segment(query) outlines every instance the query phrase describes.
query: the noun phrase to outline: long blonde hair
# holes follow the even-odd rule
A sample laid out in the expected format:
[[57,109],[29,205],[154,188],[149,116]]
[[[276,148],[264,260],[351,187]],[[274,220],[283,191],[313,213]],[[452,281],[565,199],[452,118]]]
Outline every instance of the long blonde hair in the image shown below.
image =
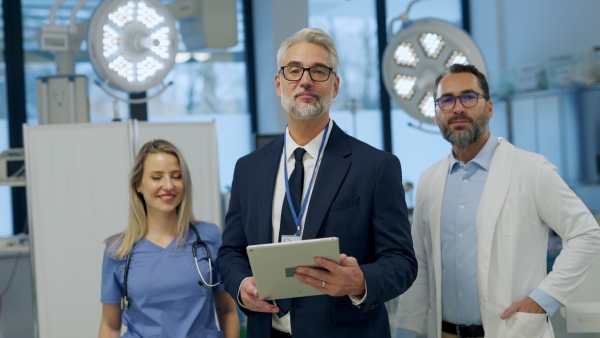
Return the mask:
[[197,223],[193,216],[192,203],[192,185],[190,172],[186,162],[178,148],[168,141],[161,139],[157,139],[148,142],[142,146],[137,155],[129,176],[129,193],[130,197],[128,223],[126,230],[119,234],[109,237],[107,241],[112,242],[108,251],[112,253],[115,258],[123,258],[130,254],[135,243],[139,241],[147,231],[147,223],[146,204],[143,196],[137,193],[136,187],[143,177],[145,160],[149,154],[165,153],[173,155],[178,159],[183,179],[183,198],[177,209],[177,246],[184,245],[190,223]]

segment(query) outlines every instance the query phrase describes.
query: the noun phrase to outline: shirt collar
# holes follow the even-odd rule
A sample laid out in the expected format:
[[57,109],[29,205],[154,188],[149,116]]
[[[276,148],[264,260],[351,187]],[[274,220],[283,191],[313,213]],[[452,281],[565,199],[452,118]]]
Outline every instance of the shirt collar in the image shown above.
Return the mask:
[[[489,171],[495,150],[499,144],[499,139],[494,137],[490,132],[490,135],[484,146],[475,157],[469,163],[473,162],[474,163],[484,170]],[[450,160],[449,173],[455,172],[459,168],[461,162],[456,158],[451,150],[450,156]]]
[[[325,128],[314,138],[305,146],[301,146],[297,145],[292,138],[289,133],[289,128],[286,128],[285,136],[286,138],[286,154],[287,156],[286,161],[290,159],[294,154],[294,150],[299,147],[304,148],[307,152],[313,159],[317,158],[323,135]],[[325,143],[326,144],[331,133],[331,131],[333,122],[330,118],[329,123],[329,129],[327,137]]]

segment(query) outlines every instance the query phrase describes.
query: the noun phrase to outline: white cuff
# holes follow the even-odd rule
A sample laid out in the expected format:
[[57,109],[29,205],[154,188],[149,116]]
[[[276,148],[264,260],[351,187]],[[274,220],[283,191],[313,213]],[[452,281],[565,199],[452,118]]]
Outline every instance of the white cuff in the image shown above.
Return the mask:
[[363,296],[361,298],[360,296],[348,295],[352,302],[352,304],[359,308],[360,308],[365,301],[366,301],[367,295],[367,290],[366,279],[365,282],[365,292]]
[[244,306],[242,301],[240,297],[240,294],[241,286],[246,279],[250,278],[251,277],[247,277],[242,280],[242,281],[239,288],[238,287],[237,301],[239,305],[240,306],[246,309],[249,309],[245,306]]

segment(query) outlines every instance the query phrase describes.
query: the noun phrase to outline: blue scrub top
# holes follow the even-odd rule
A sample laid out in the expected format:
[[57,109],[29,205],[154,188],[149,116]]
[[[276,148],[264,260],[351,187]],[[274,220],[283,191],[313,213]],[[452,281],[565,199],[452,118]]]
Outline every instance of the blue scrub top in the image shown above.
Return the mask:
[[[191,247],[196,240],[196,234],[190,228],[186,241],[187,245],[176,248],[176,238],[165,249],[143,238],[134,245],[130,262],[128,277],[128,295],[131,306],[123,311],[123,323],[129,330],[121,337],[134,338],[169,338],[222,337],[222,333],[217,330],[212,291],[224,291],[222,284],[210,290],[198,284],[200,278],[194,262]],[[116,259],[106,252],[112,243],[108,243],[105,250],[102,273],[101,303],[120,303],[123,292],[123,281],[126,258]],[[221,280],[215,266],[216,256],[221,244],[221,236],[219,228],[213,223],[199,223],[194,225],[198,230],[201,238],[209,247],[213,264],[213,283]],[[199,265],[205,280],[210,283],[206,251],[202,245],[197,245],[196,249]]]

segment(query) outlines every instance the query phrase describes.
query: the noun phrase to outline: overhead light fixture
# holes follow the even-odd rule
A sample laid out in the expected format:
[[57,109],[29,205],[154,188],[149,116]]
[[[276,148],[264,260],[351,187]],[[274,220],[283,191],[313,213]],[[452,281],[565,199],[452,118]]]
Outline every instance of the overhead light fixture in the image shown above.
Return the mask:
[[423,33],[419,39],[420,44],[428,57],[433,58],[437,58],[445,43],[445,42],[440,35],[433,33]]
[[[79,0],[71,12],[69,26],[55,24],[56,11],[66,0],[57,0],[50,11],[50,23],[42,26],[41,43],[42,50],[55,51],[59,82],[64,74],[68,76],[75,74],[75,53],[80,50],[82,41],[86,38],[89,57],[94,69],[101,80],[95,82],[105,93],[116,100],[131,103],[143,103],[158,96],[166,90],[173,82],[165,84],[163,81],[176,62],[186,62],[192,59],[201,62],[209,59],[212,54],[200,52],[206,48],[227,48],[237,45],[237,0],[175,0],[164,6],[159,0],[101,0],[89,21],[76,23],[76,14],[88,0]],[[144,92],[160,83],[162,87],[153,94],[137,99],[123,98],[110,91],[108,87],[132,93]],[[179,43],[175,20],[179,21],[183,43],[188,53],[177,53]],[[43,96],[49,97],[44,85],[38,94],[43,100]],[[71,109],[70,116],[80,116]],[[85,112],[90,113],[88,104]],[[66,106],[74,106],[69,101]]]
[[394,81],[394,87],[395,93],[404,99],[410,99],[414,91],[414,87],[417,79],[418,78],[404,75],[397,75]]
[[167,7],[157,0],[104,0],[97,7],[89,23],[87,41],[90,60],[99,77],[104,81],[103,88],[107,86],[132,93],[145,91],[161,83],[175,64],[178,44],[177,32],[174,19]]
[[404,42],[396,47],[394,54],[394,59],[398,65],[414,67],[418,64],[419,60],[411,44]]
[[[382,70],[385,88],[399,107],[422,123],[434,124],[435,107],[433,94],[435,78],[449,66],[456,63],[475,65],[482,73],[487,74],[487,69],[482,54],[468,34],[454,25],[444,21],[435,19],[424,19],[413,21],[408,20],[408,12],[415,0],[410,3],[406,12],[392,21],[389,26],[391,41],[386,48],[382,62]],[[394,35],[390,29],[394,26],[394,22],[401,19],[403,23],[402,28]]]
[[427,92],[421,101],[418,107],[422,115],[428,118],[434,118],[435,112],[435,106],[433,94],[432,92]]
[[468,65],[469,63],[468,59],[467,58],[462,52],[454,51],[448,60],[448,61],[444,67],[448,67],[454,64],[459,64]]

